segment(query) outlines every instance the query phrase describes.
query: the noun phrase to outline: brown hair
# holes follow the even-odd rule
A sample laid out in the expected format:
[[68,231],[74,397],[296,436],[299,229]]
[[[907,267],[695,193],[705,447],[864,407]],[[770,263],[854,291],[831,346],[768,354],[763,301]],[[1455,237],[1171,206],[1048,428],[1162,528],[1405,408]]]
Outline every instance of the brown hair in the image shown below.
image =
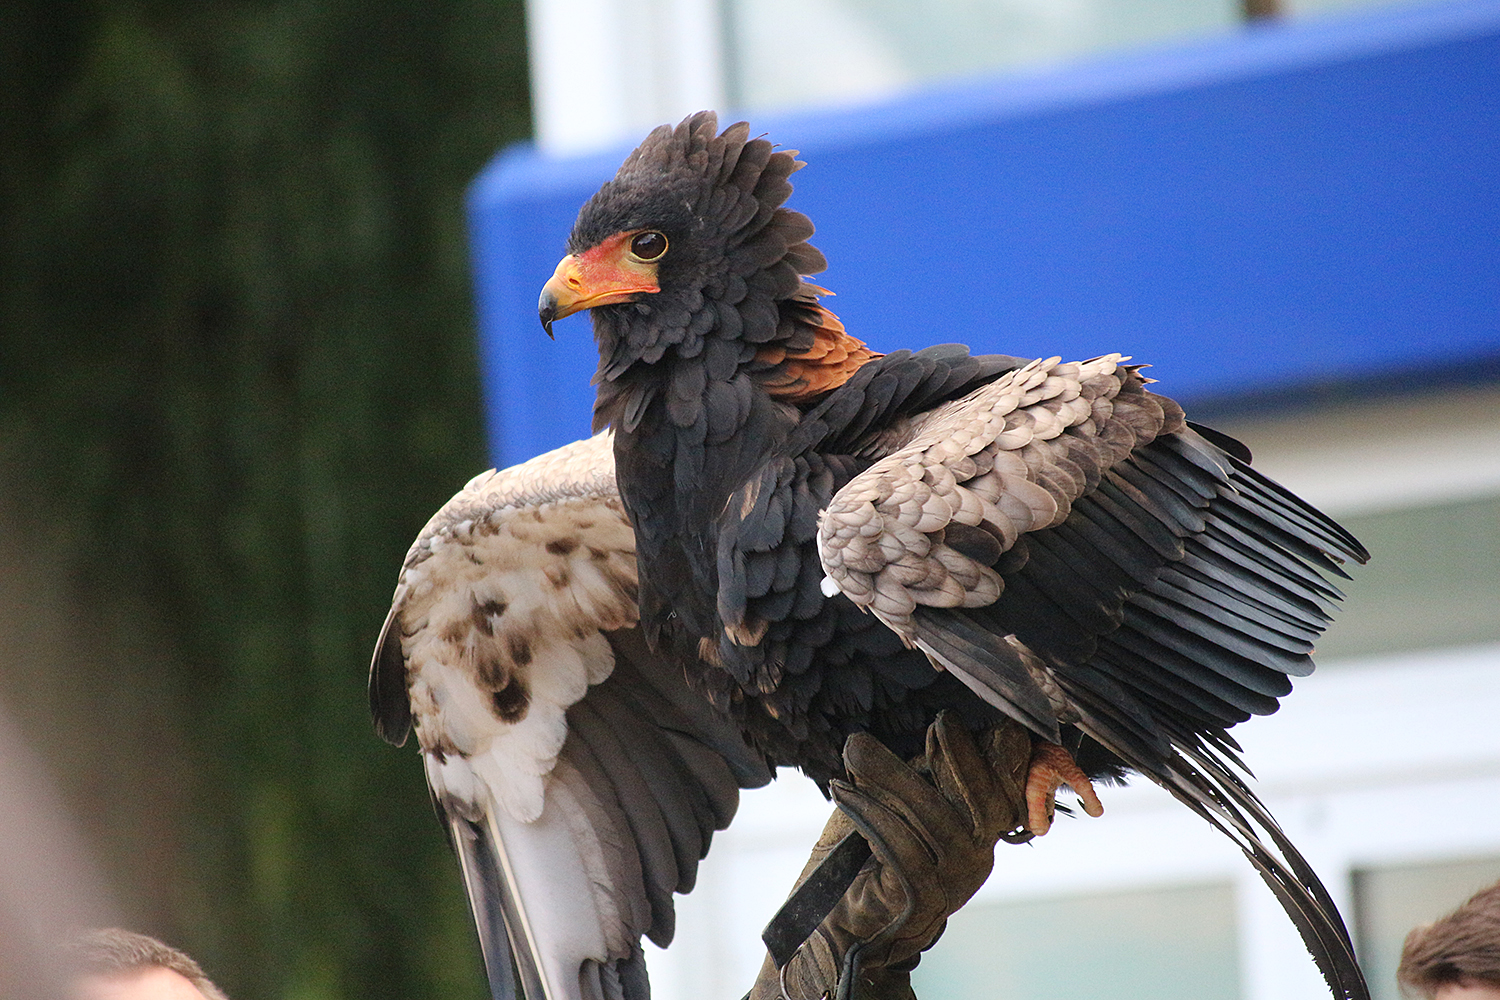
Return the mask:
[[224,993],[209,979],[197,962],[185,953],[149,936],[117,928],[88,931],[73,944],[74,967],[79,974],[109,977],[156,968],[163,968],[177,973],[190,981],[207,1000],[227,1000]]
[[1397,978],[1402,987],[1429,998],[1441,986],[1474,981],[1500,988],[1500,883],[1477,893],[1450,914],[1430,924],[1417,927],[1409,933],[1405,941]]

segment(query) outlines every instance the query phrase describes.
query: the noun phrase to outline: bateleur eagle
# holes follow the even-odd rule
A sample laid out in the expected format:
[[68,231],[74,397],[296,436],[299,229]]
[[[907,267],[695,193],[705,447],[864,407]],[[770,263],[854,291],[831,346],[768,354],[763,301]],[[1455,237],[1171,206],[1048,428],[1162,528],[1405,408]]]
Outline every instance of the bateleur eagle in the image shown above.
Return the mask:
[[[611,435],[607,433],[475,478],[433,516],[408,552],[370,670],[370,704],[379,734],[399,746],[416,729],[435,806],[458,854],[494,997],[534,1000],[647,1000],[641,936],[665,947],[674,931],[673,892],[689,892],[713,833],[730,823],[741,789],[770,781],[767,756],[746,744],[740,726],[698,694],[690,679],[703,668],[648,649],[637,625],[635,538],[615,489]],[[841,830],[852,824],[876,843],[876,856],[846,901],[839,898],[850,877],[821,893],[814,924],[837,902],[818,939],[823,951],[808,955],[791,974],[815,994],[838,983],[843,949],[885,926],[886,949],[865,967],[893,966],[884,981],[904,981],[907,960],[927,946],[988,873],[996,841],[1018,827],[1023,795],[1013,774],[1027,769],[1030,745],[1019,725],[975,743],[947,716],[935,723],[920,765],[908,766],[867,735],[849,741],[844,767],[854,784],[838,784]],[[760,985],[778,997],[783,977],[774,970]]]
[[840,750],[852,733],[869,733],[901,756],[914,755],[937,712],[949,709],[974,728],[1008,716],[1095,779],[1137,772],[1157,782],[1241,847],[1286,908],[1336,997],[1367,997],[1345,926],[1327,892],[1248,786],[1229,727],[1270,711],[1313,666],[1308,656],[1340,592],[1326,579],[1368,553],[1335,522],[1257,472],[1239,442],[1190,422],[1120,354],[1077,363],[975,355],[956,345],[878,355],[845,331],[805,278],[826,267],[807,217],[785,207],[796,155],[704,112],[653,131],[580,211],[563,259],[539,299],[543,324],[588,308],[599,352],[595,428],[611,427],[618,494],[635,533],[640,625],[649,647],[689,665],[691,688],[772,764],[797,766],[823,786],[842,774]]

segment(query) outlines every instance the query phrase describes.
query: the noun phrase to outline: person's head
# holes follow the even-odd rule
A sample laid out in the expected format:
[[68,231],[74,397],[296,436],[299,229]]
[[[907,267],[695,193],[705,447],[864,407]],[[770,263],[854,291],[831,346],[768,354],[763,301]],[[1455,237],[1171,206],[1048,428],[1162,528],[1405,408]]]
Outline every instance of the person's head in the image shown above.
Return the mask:
[[73,948],[73,993],[76,1000],[226,1000],[225,996],[190,956],[149,936],[115,928],[88,932],[75,942]]
[[1411,931],[1405,941],[1396,979],[1409,994],[1431,1000],[1500,1000],[1500,883],[1479,892],[1447,916]]

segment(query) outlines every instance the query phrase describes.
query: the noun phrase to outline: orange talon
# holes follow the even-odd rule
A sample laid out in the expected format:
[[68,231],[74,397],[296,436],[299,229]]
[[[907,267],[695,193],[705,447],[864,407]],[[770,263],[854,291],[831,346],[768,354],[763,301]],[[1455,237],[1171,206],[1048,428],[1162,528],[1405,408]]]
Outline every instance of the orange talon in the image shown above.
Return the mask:
[[1037,741],[1034,745],[1028,769],[1025,793],[1028,814],[1026,827],[1037,836],[1044,835],[1050,828],[1055,805],[1055,791],[1066,785],[1079,796],[1085,812],[1094,818],[1103,814],[1103,807],[1090,781],[1065,748],[1051,742]]

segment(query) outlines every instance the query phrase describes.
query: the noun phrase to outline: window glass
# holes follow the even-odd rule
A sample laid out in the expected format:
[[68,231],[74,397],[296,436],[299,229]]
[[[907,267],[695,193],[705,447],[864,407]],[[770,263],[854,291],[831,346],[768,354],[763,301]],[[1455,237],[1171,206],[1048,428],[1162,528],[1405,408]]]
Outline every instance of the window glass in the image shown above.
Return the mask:
[[1237,0],[728,0],[727,19],[734,61],[731,72],[738,85],[734,103],[749,110],[876,97],[926,81],[1060,60],[1084,52],[1233,27],[1239,19]]
[[1353,570],[1351,581],[1337,581],[1348,598],[1336,615],[1334,623],[1318,644],[1319,662],[1374,653],[1489,642],[1500,638],[1500,497],[1488,497],[1338,519],[1370,549],[1371,563]]
[[[931,81],[1057,62],[1089,53],[1234,30],[1243,22],[1243,0],[721,0],[728,53],[729,102],[747,111],[874,99]],[[1290,16],[1389,3],[1393,0],[1281,0],[1281,9]]]
[[1291,16],[1314,16],[1326,13],[1337,13],[1356,8],[1365,7],[1393,5],[1404,3],[1429,2],[1426,0],[1282,0],[1282,9]]
[[977,900],[954,916],[938,946],[924,955],[912,979],[917,995],[941,997],[991,996],[1017,1000],[1093,1000],[1106,995],[1115,1000],[1234,1000],[1240,995],[1233,893],[1232,886],[1216,884],[1172,887],[1095,895],[992,903]]

